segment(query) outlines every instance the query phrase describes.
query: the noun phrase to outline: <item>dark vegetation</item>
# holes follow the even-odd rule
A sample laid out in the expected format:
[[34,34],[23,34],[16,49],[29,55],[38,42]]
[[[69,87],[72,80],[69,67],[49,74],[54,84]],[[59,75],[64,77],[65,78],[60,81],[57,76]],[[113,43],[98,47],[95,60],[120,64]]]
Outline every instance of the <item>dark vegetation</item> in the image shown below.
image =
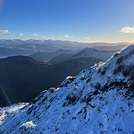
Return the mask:
[[72,93],[73,94],[69,94],[66,98],[66,100],[64,104],[63,103],[63,107],[76,104],[79,99],[79,97]]
[[105,67],[101,70],[101,69],[97,71],[99,71],[98,74],[100,72],[101,75],[105,75],[105,74],[108,69],[109,68]]

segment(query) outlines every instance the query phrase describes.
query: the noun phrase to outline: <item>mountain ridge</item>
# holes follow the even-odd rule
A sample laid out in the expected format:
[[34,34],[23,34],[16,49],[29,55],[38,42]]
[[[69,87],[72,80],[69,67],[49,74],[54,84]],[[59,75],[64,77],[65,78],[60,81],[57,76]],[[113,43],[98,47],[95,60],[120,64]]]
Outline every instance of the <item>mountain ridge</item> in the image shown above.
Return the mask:
[[115,52],[118,52],[116,51],[110,51],[98,50],[94,48],[87,48],[83,49],[78,53],[72,57],[73,59],[81,57],[93,57],[98,58],[105,61],[109,59]]

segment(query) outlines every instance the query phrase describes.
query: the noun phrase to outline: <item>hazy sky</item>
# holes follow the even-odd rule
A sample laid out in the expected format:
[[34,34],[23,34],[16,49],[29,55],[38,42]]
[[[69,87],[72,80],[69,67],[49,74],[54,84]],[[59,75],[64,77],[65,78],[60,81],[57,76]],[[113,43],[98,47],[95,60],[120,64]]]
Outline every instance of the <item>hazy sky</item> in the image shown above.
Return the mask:
[[27,39],[38,39],[71,40],[76,41],[95,42],[99,42],[97,41],[104,42],[134,42],[134,0],[0,0],[0,39],[14,38]]

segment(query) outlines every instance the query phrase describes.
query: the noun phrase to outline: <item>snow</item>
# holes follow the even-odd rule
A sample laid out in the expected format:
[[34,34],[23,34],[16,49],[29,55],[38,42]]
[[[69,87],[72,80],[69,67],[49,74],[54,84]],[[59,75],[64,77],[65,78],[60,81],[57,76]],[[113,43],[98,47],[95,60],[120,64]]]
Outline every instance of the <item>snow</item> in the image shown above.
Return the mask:
[[[133,62],[134,54],[134,45],[132,45],[121,51],[118,55],[112,57],[105,63],[93,66],[92,68],[84,70],[74,77],[68,77],[62,82],[61,86],[57,88],[54,92],[44,91],[32,102],[28,104],[20,104],[0,109],[0,133],[6,134],[10,133],[14,134],[29,133],[34,134],[38,133],[47,134],[114,134],[134,134],[134,95],[129,90],[129,84],[134,82],[134,80],[129,79],[130,76],[125,77],[122,72],[122,71],[126,69],[131,69],[128,67],[134,67],[134,60]],[[123,65],[122,70],[115,73],[113,73],[115,69],[117,69],[119,65]],[[123,57],[120,63],[117,62],[120,57]],[[133,70],[129,70],[131,74],[134,73]],[[103,72],[105,69],[105,73]]]
[[18,104],[15,104],[8,107],[2,108],[0,110],[0,126],[2,124],[4,120],[9,114],[13,114],[16,113],[21,109],[27,105],[27,103],[22,103]]
[[27,122],[21,125],[27,128],[32,128],[36,126],[32,121],[28,121],[30,122]]

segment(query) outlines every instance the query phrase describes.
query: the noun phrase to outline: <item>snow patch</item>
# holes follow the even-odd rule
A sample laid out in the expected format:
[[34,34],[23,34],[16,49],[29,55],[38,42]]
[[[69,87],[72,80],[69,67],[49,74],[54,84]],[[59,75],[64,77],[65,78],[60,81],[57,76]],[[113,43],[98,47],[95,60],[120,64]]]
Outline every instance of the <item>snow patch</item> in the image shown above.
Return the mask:
[[24,126],[27,128],[32,128],[36,126],[32,121],[28,121],[30,122],[27,122],[24,124],[21,125]]

